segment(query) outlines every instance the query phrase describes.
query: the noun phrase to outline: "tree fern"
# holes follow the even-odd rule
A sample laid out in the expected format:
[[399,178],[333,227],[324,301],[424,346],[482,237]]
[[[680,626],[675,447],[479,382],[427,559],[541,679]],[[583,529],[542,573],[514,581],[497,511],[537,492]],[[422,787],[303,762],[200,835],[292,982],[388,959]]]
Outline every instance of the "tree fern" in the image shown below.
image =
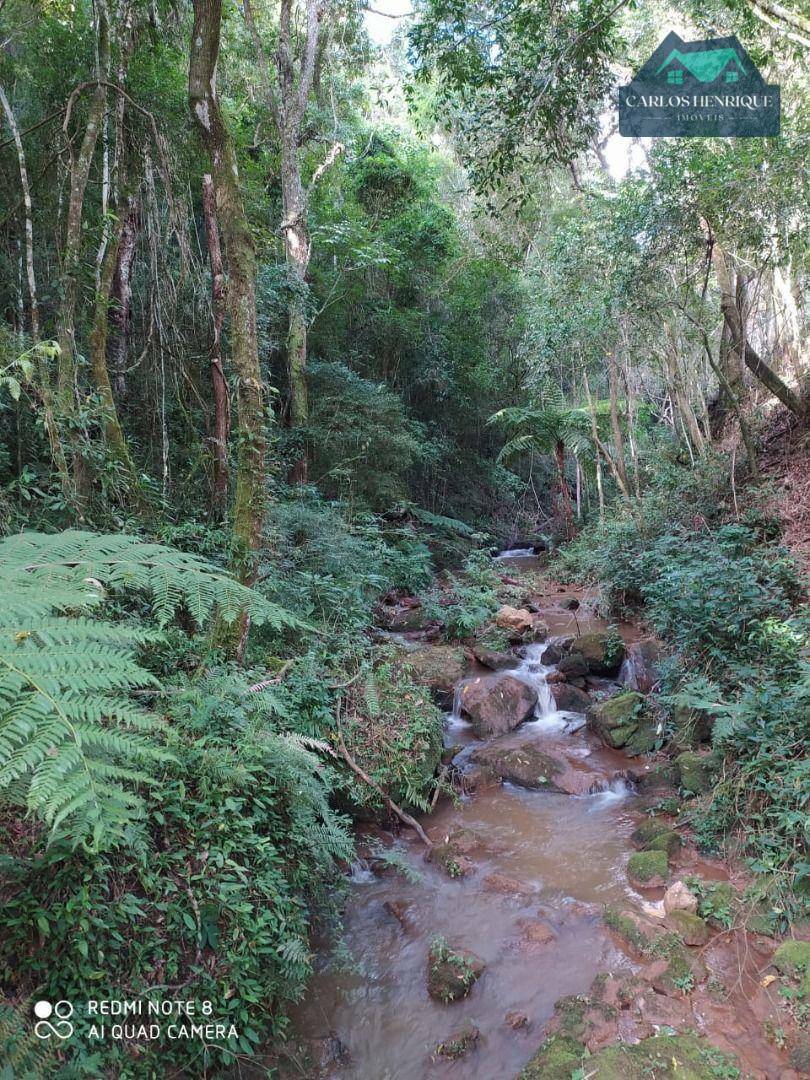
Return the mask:
[[132,690],[157,686],[156,680],[138,663],[136,650],[159,636],[159,631],[141,624],[104,621],[109,597],[135,591],[149,602],[157,627],[165,626],[181,606],[200,627],[216,613],[230,621],[247,609],[255,621],[278,627],[297,623],[291,615],[228,577],[222,570],[192,555],[127,536],[106,536],[73,531],[55,535],[25,533],[0,541],[0,798],[20,806],[49,825],[53,836],[94,847],[121,841],[143,810],[137,786],[149,783],[156,767],[171,758],[160,737],[161,721],[132,701]]

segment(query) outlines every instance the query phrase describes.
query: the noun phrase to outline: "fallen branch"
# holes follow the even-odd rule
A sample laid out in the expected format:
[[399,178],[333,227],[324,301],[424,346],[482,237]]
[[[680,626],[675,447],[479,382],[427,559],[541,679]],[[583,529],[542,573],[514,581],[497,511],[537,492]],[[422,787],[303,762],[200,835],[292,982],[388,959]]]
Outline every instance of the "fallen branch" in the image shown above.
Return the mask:
[[340,714],[340,702],[339,700],[336,714],[338,737],[337,749],[339,754],[355,775],[371,788],[381,797],[388,809],[406,825],[413,829],[428,848],[432,850],[433,844],[417,820],[396,804],[378,783],[369,776],[354,759],[345,744]]

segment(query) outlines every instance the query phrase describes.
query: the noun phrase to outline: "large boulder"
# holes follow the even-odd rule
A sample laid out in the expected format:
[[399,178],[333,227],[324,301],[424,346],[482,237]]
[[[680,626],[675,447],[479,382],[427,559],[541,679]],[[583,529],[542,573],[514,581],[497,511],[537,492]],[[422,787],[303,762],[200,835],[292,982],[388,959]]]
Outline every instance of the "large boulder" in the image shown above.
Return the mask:
[[470,767],[489,781],[498,780],[534,790],[573,795],[583,795],[604,789],[615,777],[593,767],[588,758],[583,758],[575,753],[569,755],[567,742],[552,743],[553,752],[549,752],[548,741],[535,735],[524,737],[513,734],[476,749],[470,756]]
[[661,658],[661,650],[659,642],[653,638],[645,638],[626,646],[626,656],[619,673],[619,682],[628,689],[637,691],[643,694],[650,693],[657,679],[657,664]]
[[474,765],[482,767],[492,776],[528,789],[545,790],[559,792],[564,790],[555,783],[555,778],[566,770],[563,762],[543,751],[537,740],[515,745],[501,745],[497,742],[478,749],[472,755],[470,760]]
[[447,645],[426,645],[406,652],[397,663],[409,669],[413,680],[418,684],[427,688],[438,704],[448,708],[452,706],[456,684],[464,677],[466,668],[466,658],[464,650],[458,647]]
[[674,760],[678,771],[681,789],[697,795],[704,794],[711,790],[713,783],[716,762],[711,755],[702,755],[693,751],[685,751]]
[[654,850],[635,852],[628,858],[627,871],[630,882],[636,889],[655,889],[666,885],[668,876],[668,860],[666,851]]
[[421,602],[418,598],[408,596],[400,598],[389,596],[378,606],[379,624],[389,631],[401,632],[422,629],[428,621],[425,615]]
[[521,660],[512,653],[492,649],[477,643],[472,650],[474,657],[482,665],[494,671],[513,669],[520,666]]
[[531,612],[524,608],[518,609],[508,605],[504,605],[497,611],[495,619],[496,625],[517,635],[521,636],[533,628],[534,620]]
[[701,947],[709,941],[709,929],[705,921],[696,914],[682,909],[674,909],[667,914],[667,923],[681,938],[686,946]]
[[565,682],[554,682],[549,685],[558,710],[582,713],[586,713],[591,705],[591,699],[585,691]]
[[585,659],[589,673],[596,675],[612,675],[618,672],[625,655],[624,645],[615,633],[601,632],[592,632],[573,639],[570,649],[571,654],[578,653]]
[[526,683],[510,675],[477,676],[465,682],[460,688],[459,701],[461,712],[468,718],[477,737],[486,738],[507,733],[532,716],[537,702],[537,692]]
[[669,915],[674,912],[680,910],[693,914],[697,914],[698,904],[698,898],[683,881],[678,880],[669,886],[664,896],[663,901],[665,913]]
[[638,731],[640,723],[640,716],[644,700],[641,694],[633,691],[628,691],[601,701],[591,706],[587,714],[589,728],[595,732],[607,746],[614,748],[624,747]]
[[558,666],[558,670],[569,680],[582,677],[588,674],[588,665],[583,655],[579,653],[572,653],[562,658]]

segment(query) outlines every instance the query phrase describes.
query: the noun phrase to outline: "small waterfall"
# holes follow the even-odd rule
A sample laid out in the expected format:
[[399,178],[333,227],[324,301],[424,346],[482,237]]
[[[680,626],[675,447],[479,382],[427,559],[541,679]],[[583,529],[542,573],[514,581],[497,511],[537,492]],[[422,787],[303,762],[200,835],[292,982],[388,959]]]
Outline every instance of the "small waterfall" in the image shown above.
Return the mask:
[[593,800],[589,808],[590,812],[597,812],[623,801],[634,794],[634,789],[631,783],[624,777],[614,776],[609,782],[605,782],[605,786],[597,791],[592,791],[589,797]]
[[355,885],[372,883],[377,879],[371,870],[367,861],[362,858],[357,858],[351,865],[349,871],[349,880]]
[[516,548],[502,551],[494,556],[495,561],[510,559],[525,558],[534,557],[536,553],[534,548]]
[[445,746],[452,746],[456,740],[453,738],[455,732],[466,731],[470,728],[466,721],[462,718],[461,711],[461,692],[466,680],[462,680],[455,686],[451,711],[446,715],[444,725],[444,738]]
[[538,700],[535,710],[535,719],[524,726],[550,732],[571,732],[581,725],[582,718],[579,714],[557,709],[555,700],[547,676],[557,669],[555,665],[544,665],[541,661],[541,657],[547,646],[545,642],[526,645],[523,652],[523,663],[510,673],[531,685],[537,692]]

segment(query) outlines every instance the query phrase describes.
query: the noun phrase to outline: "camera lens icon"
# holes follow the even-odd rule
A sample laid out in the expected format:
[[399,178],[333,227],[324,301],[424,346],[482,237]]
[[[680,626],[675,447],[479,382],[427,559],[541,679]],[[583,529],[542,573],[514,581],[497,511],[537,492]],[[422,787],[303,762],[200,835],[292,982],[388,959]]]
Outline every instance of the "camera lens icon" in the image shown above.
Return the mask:
[[[41,1039],[48,1039],[53,1036],[63,1040],[68,1038],[73,1034],[74,1026],[69,1020],[74,1010],[72,1004],[65,1000],[60,1000],[55,1003],[43,999],[35,1003],[33,1010],[38,1021],[34,1026],[35,1035]],[[49,1018],[55,1015],[56,1021],[52,1023]]]

